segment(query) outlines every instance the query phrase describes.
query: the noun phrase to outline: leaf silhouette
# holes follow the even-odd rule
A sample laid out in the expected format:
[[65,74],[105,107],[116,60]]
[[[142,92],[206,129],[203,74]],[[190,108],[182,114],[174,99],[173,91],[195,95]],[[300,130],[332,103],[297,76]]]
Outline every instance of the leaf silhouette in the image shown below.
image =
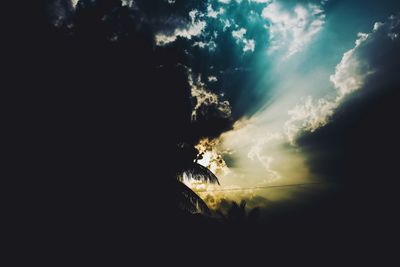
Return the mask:
[[199,196],[183,183],[179,181],[176,182],[177,201],[179,208],[180,208],[187,211],[192,213],[196,213],[200,212],[205,214],[210,215],[211,213],[207,205],[206,204]]
[[[218,178],[207,168],[197,163],[194,162],[184,168],[182,172],[186,174],[188,178],[193,180],[216,184],[220,185]],[[179,180],[182,181],[183,177],[182,175],[179,175]]]

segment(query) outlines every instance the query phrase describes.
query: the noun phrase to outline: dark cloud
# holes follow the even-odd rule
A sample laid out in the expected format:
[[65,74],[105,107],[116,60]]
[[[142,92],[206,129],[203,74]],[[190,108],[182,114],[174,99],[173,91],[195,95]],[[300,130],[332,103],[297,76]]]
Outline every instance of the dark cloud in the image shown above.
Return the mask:
[[399,16],[393,16],[382,24],[375,24],[375,30],[370,33],[366,42],[358,47],[353,55],[356,60],[364,61],[374,72],[364,80],[364,85],[343,103],[339,108],[332,122],[312,133],[303,136],[299,142],[303,151],[309,155],[309,161],[312,171],[327,181],[340,187],[340,191],[332,195],[335,201],[323,202],[332,208],[332,214],[339,216],[345,216],[356,224],[366,220],[376,222],[381,219],[390,220],[396,200],[396,189],[398,182],[396,176],[398,171],[397,154],[400,149],[398,119],[398,104],[400,100],[400,80],[397,73],[400,66],[400,39],[394,36],[399,33]]
[[57,1],[48,1],[47,9],[52,23],[57,26],[59,27],[63,25],[64,23],[68,23],[69,17],[73,15],[74,9],[71,1],[59,0],[55,0]]
[[[352,132],[355,124],[367,119],[369,115],[373,116],[369,110],[379,105],[383,105],[389,95],[396,97],[398,92],[396,88],[400,87],[400,81],[397,74],[397,70],[399,66],[400,56],[398,52],[400,47],[400,42],[399,38],[393,38],[399,31],[399,20],[398,16],[393,16],[384,23],[379,23],[375,24],[376,30],[368,34],[368,38],[361,46],[357,47],[351,56],[353,60],[363,62],[359,65],[368,66],[368,70],[364,70],[364,73],[370,70],[372,74],[363,78],[363,86],[347,99],[339,108],[331,123],[313,133],[304,136],[301,142],[303,144],[306,151],[312,151],[313,156],[317,160],[325,161],[326,163],[316,164],[316,166],[330,165],[332,162],[325,157],[335,157],[340,152],[344,153],[345,148],[345,142],[350,142],[350,140],[346,140]],[[386,129],[392,129],[395,123],[389,119],[395,115],[390,113],[386,114],[382,113],[382,121],[387,125],[383,128],[370,124],[378,131],[387,134]],[[366,149],[368,149],[368,143],[373,144],[377,142],[383,141],[381,133],[375,139],[367,131],[359,136],[352,136],[352,140],[357,139],[364,139],[365,136],[372,137],[368,142],[365,138],[366,144]],[[346,69],[348,75],[351,76],[354,70]],[[335,170],[330,170],[325,173],[335,174]],[[357,69],[354,74],[357,80],[358,71]],[[344,160],[344,157],[340,157],[336,160]],[[319,142],[319,140],[326,140],[326,142]]]

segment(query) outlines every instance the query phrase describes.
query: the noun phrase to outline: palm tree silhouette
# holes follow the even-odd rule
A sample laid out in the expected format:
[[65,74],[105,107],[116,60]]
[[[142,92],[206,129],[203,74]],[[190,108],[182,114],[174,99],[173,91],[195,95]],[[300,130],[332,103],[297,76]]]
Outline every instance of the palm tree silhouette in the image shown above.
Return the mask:
[[[142,54],[147,55],[147,64],[153,66],[157,71],[152,72],[151,75],[159,78],[153,79],[163,81],[171,87],[188,87],[186,77],[182,79],[178,72],[176,67],[178,59],[172,59],[168,57],[167,62],[163,62],[163,67],[160,68],[157,60],[151,61],[155,56],[153,49],[153,39],[149,37],[151,34],[147,32],[143,16],[139,11],[122,6],[121,0],[79,0],[75,12],[70,18],[74,26],[72,29],[68,29],[69,33],[83,43],[87,42],[93,46],[102,45],[104,41],[119,40],[119,42],[124,42],[130,53],[134,53],[135,49],[143,49]],[[194,147],[195,140],[178,144],[175,155],[170,155],[170,161],[174,162],[171,167],[172,172],[167,174],[172,180],[172,189],[177,207],[185,212],[196,213],[210,214],[210,210],[206,204],[196,193],[183,183],[184,177],[193,180],[219,184],[217,177],[209,170],[205,167],[197,163],[197,151]],[[174,90],[180,95],[176,97],[183,106],[181,111],[178,107],[176,113],[171,112],[171,116],[177,123],[172,125],[179,127],[184,130],[175,130],[177,138],[172,141],[168,140],[168,144],[184,139],[185,132],[190,126],[190,107],[187,111],[185,105],[188,96],[183,93],[184,90]],[[125,61],[130,59],[124,54],[125,50],[119,52],[126,57]],[[161,86],[161,82],[154,83],[153,87]],[[120,74],[115,80],[121,80]],[[131,66],[135,62],[130,62],[127,65]],[[126,84],[132,81],[126,80]],[[110,38],[118,36],[117,39]]]
[[201,213],[205,214],[210,215],[211,213],[208,207],[204,201],[192,190],[184,184],[184,178],[191,180],[199,181],[208,183],[219,184],[218,178],[207,168],[197,163],[197,150],[191,145],[184,143],[178,146],[180,153],[181,157],[180,163],[177,169],[175,186],[175,190],[177,197],[177,204],[179,208],[187,212],[194,213]]

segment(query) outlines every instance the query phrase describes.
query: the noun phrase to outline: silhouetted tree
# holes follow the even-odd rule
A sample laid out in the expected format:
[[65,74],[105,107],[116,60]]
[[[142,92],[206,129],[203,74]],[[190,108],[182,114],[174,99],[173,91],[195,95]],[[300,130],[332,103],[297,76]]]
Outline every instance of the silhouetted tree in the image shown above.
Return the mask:
[[210,214],[209,209],[203,200],[188,187],[183,183],[185,177],[190,180],[200,181],[202,182],[219,184],[218,178],[208,169],[201,165],[196,162],[197,155],[197,151],[194,146],[186,143],[182,143],[177,146],[180,154],[177,159],[178,163],[176,176],[178,185],[177,186],[178,205],[180,208],[193,213],[199,212],[199,211],[206,214]]
[[220,215],[224,222],[231,224],[253,224],[258,222],[260,210],[257,207],[252,209],[248,212],[246,212],[246,204],[247,204],[245,200],[242,200],[239,205],[237,202],[233,201],[231,205],[226,214],[225,214],[220,210],[216,211]]
[[[75,71],[84,78],[80,81],[81,87],[91,88],[102,87],[106,91],[111,90],[118,91],[126,87],[126,84],[136,83],[137,87],[131,89],[132,93],[123,93],[129,97],[136,91],[154,91],[157,97],[163,98],[164,94],[168,94],[165,99],[173,99],[174,103],[168,110],[168,120],[170,133],[164,132],[162,136],[169,147],[176,147],[167,151],[166,160],[170,165],[164,179],[170,181],[161,183],[169,185],[167,189],[174,197],[176,206],[182,210],[192,213],[210,213],[206,204],[199,196],[183,183],[183,177],[199,181],[219,184],[217,177],[209,170],[196,162],[197,151],[194,147],[195,140],[184,142],[190,132],[191,122],[190,91],[186,74],[178,67],[182,58],[179,53],[170,48],[157,48],[154,44],[154,30],[148,21],[154,21],[139,9],[133,9],[122,5],[121,0],[80,0],[73,11],[70,4],[61,6],[59,1],[54,0],[53,6],[61,16],[55,25],[59,31],[77,42],[79,55]],[[111,114],[119,119],[103,123],[110,124],[110,128],[122,130],[120,123],[126,123],[125,119],[129,120],[129,115],[133,118],[134,114],[116,112],[121,106],[129,110],[126,99],[117,99],[109,106],[114,108]],[[159,116],[154,122],[162,128]],[[149,1],[144,1],[137,4],[144,5]],[[144,77],[137,77],[135,71]],[[170,89],[166,92],[163,87]],[[168,4],[163,4],[167,8]]]

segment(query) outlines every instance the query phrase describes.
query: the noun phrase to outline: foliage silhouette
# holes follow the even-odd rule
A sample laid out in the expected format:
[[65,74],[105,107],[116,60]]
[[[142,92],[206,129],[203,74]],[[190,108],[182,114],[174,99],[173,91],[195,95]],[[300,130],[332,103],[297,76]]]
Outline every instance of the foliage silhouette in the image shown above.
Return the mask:
[[[135,94],[143,94],[145,90],[153,92],[161,99],[165,99],[165,103],[152,105],[162,108],[168,120],[170,131],[163,134],[164,144],[160,145],[168,155],[169,159],[164,159],[168,168],[165,172],[165,181],[160,181],[173,196],[175,206],[187,212],[210,214],[208,207],[202,199],[183,183],[183,175],[194,180],[219,184],[217,177],[209,170],[195,162],[197,151],[194,147],[196,140],[186,137],[194,131],[190,119],[191,112],[190,101],[190,91],[186,74],[179,66],[182,62],[181,52],[177,49],[155,47],[154,42],[154,18],[138,9],[122,6],[121,0],[79,0],[74,11],[69,4],[60,5],[60,1],[48,1],[53,8],[51,12],[59,14],[55,16],[56,20],[52,22],[56,31],[56,36],[61,36],[61,42],[72,43],[72,48],[77,47],[77,53],[71,52],[72,57],[68,58],[78,74],[75,78],[79,83],[79,89],[84,88],[79,93],[101,88],[104,92],[100,100],[107,102],[109,109],[98,107],[99,115],[103,113],[109,117],[120,116],[109,121],[104,120],[100,122],[110,128],[115,128],[115,132],[127,131],[121,125],[134,118],[135,114],[131,110],[134,103],[128,103],[126,99],[135,98]],[[122,91],[129,84],[137,84],[135,89],[124,91],[120,96],[116,93],[110,94],[111,87],[116,92]],[[156,129],[166,127],[157,118],[150,121],[152,127]],[[129,139],[129,135],[122,136],[120,133],[121,144]],[[169,91],[160,91],[160,87],[169,87]],[[149,1],[143,1],[136,4],[145,5]],[[169,100],[171,107],[165,107]],[[116,99],[106,99],[111,95]],[[124,157],[120,150],[116,152]]]
[[229,224],[241,225],[244,224],[254,224],[258,222],[260,214],[260,209],[257,207],[252,209],[248,212],[246,212],[246,204],[247,204],[245,200],[242,200],[239,204],[236,202],[234,200],[225,215],[220,209],[216,212],[223,220],[225,222]]

